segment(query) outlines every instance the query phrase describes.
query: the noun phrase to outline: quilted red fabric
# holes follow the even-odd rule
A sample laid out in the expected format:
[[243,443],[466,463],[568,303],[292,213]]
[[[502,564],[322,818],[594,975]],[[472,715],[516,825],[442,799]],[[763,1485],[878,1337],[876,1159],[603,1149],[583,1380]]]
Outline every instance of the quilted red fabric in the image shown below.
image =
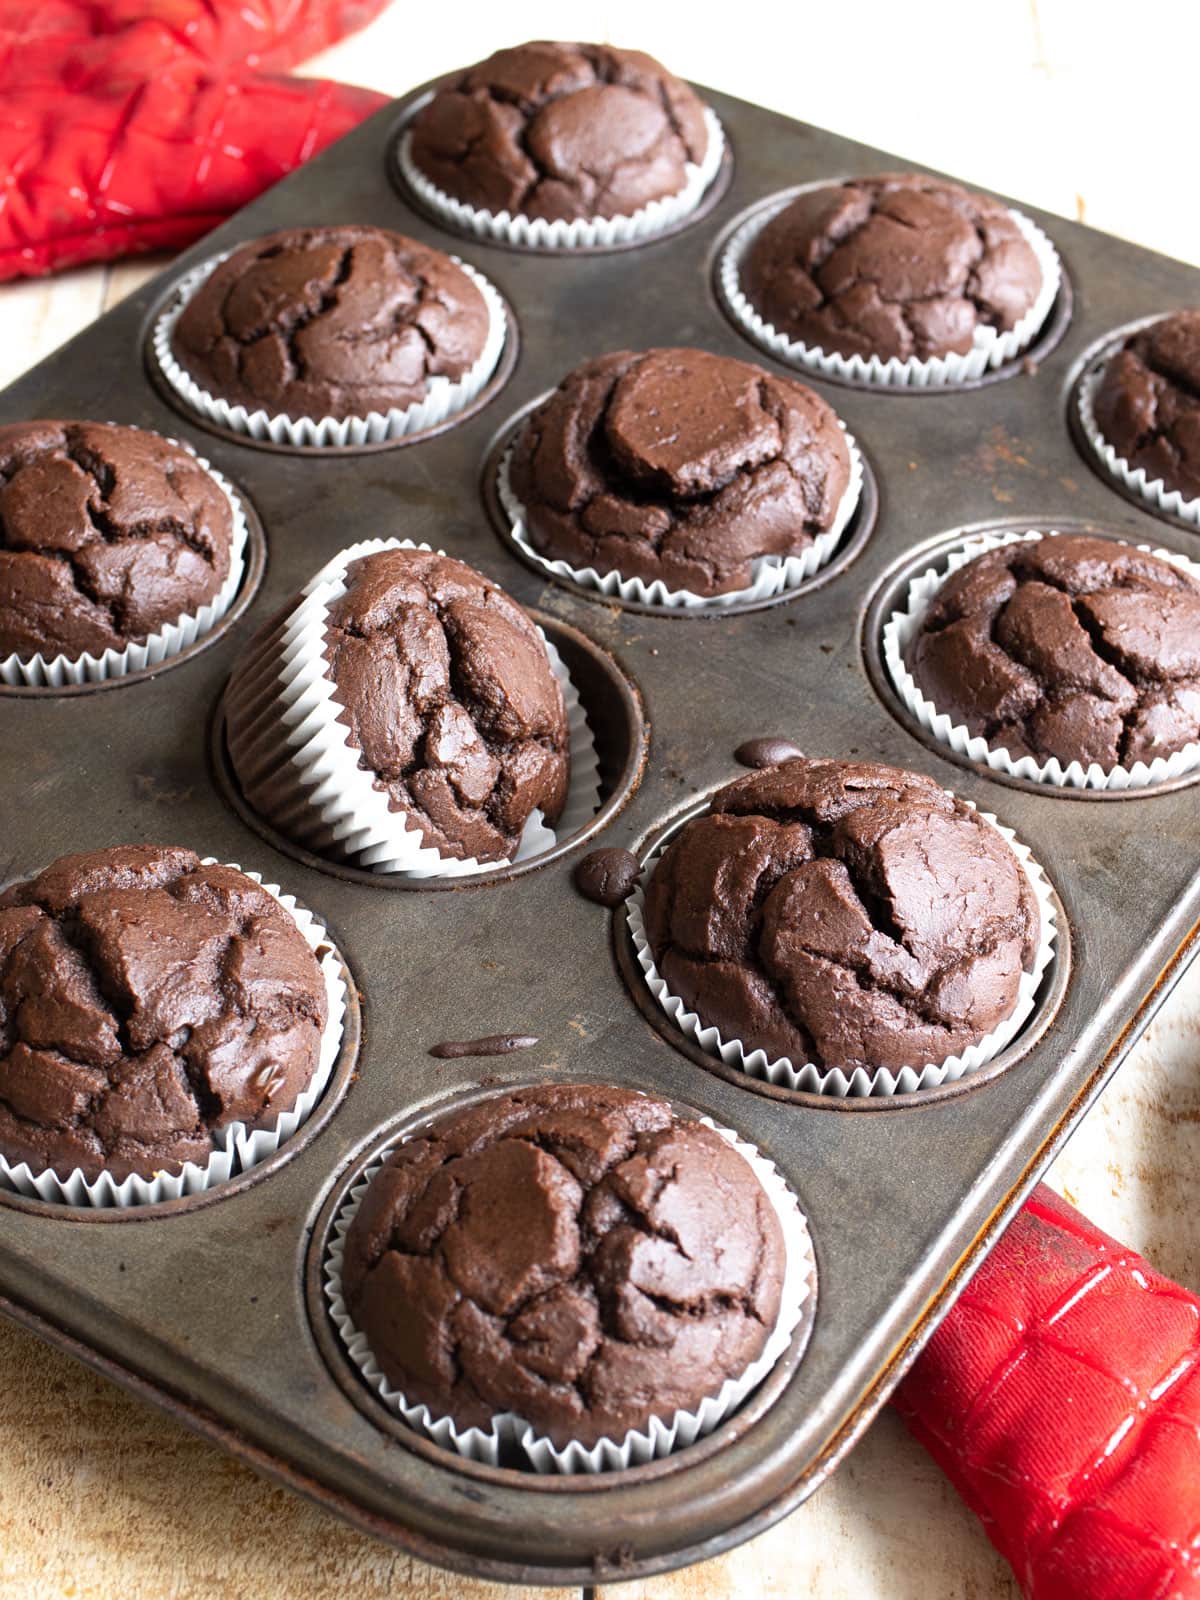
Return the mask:
[[898,1391],[896,1406],[983,1522],[991,1539],[1012,1565],[1029,1600],[1186,1600],[1200,1596],[1200,1299],[1163,1277],[1044,1187],[1038,1189],[968,1285]]
[[327,82],[267,75],[259,69],[287,67],[337,40],[383,10],[384,0],[101,0],[0,0],[0,280],[148,249],[182,248],[387,102],[380,94]]
[[195,0],[0,0],[0,84],[14,81],[73,91],[98,79],[139,81],[165,66],[185,63],[236,68],[246,71],[284,71],[362,27],[384,9],[386,0]]

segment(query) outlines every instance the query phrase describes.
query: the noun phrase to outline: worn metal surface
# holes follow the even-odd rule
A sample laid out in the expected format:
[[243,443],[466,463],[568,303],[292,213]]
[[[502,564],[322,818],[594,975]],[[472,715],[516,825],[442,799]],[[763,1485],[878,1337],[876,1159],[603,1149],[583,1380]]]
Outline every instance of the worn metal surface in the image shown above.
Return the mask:
[[[708,253],[729,219],[766,193],[801,181],[898,165],[891,158],[713,94],[736,155],[730,191],[696,228],[636,251],[566,261],[451,241],[406,205],[387,180],[383,153],[396,113],[388,111],[183,258],[170,275],[219,247],[293,221],[377,221],[461,251],[498,283],[520,319],[521,356],[508,386],[476,417],[427,441],[367,455],[285,456],[218,439],[172,409],[141,371],[145,319],[167,280],[151,284],[0,396],[0,416],[85,415],[148,425],[191,440],[251,496],[267,531],[267,574],[247,617],[169,674],[101,694],[0,696],[4,744],[4,877],[23,876],[62,852],[140,839],[177,841],[269,873],[324,918],[362,989],[363,1035],[357,1075],[325,1126],[287,1161],[223,1200],[134,1212],[111,1222],[0,1196],[0,1293],[24,1318],[266,1469],[415,1553],[486,1576],[585,1583],[701,1559],[765,1527],[810,1492],[864,1426],[968,1269],[1164,996],[1197,938],[1196,787],[1116,803],[1037,792],[970,772],[917,740],[876,695],[866,668],[862,627],[876,584],[916,544],[965,525],[1012,517],[1042,528],[1067,518],[1186,551],[1189,535],[1133,509],[1078,459],[1064,417],[1079,356],[1111,326],[1196,297],[1194,271],[1044,216],[1075,285],[1074,318],[1041,368],[965,394],[901,398],[842,387],[826,390],[869,456],[879,487],[879,521],[858,555],[831,581],[785,605],[704,621],[630,613],[541,582],[494,534],[478,492],[483,460],[509,418],[583,356],[622,346],[690,342],[742,357],[751,353],[715,306]],[[635,847],[735,771],[731,752],[748,734],[784,732],[811,753],[860,755],[924,769],[1015,827],[1053,877],[1072,929],[1072,969],[1056,1014],[1035,1046],[969,1092],[859,1112],[774,1091],[694,1062],[633,1004],[613,958],[609,917],[570,890],[575,851],[537,871],[439,894],[327,871],[274,843],[223,799],[207,736],[231,662],[249,635],[330,553],[374,533],[425,539],[481,567],[549,621],[588,635],[638,687],[651,735],[649,762],[641,769],[635,695],[606,684],[604,657],[583,649],[610,779],[636,783],[602,837]],[[651,1087],[737,1128],[781,1165],[812,1222],[822,1286],[811,1342],[794,1375],[751,1425],[728,1424],[708,1446],[599,1488],[468,1469],[373,1422],[329,1372],[310,1324],[303,1285],[314,1225],[332,1189],[394,1123],[416,1119],[463,1091],[569,1076]],[[499,1061],[434,1061],[424,1053],[434,1040],[511,1029],[539,1034],[541,1050]]]

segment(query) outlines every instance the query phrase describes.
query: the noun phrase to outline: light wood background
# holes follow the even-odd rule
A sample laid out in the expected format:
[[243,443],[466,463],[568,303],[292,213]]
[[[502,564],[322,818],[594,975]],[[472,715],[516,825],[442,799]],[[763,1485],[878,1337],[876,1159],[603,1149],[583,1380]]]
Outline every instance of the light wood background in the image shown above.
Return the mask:
[[[503,8],[458,0],[443,31],[402,4],[307,68],[395,93],[524,36],[603,38],[648,49],[683,74],[1200,264],[1200,211],[1195,202],[1192,70],[1200,54],[1200,8],[1181,0],[927,0],[788,7],[786,19],[768,9],[561,3]],[[275,1487],[16,1328],[0,1324],[0,1600],[217,1600],[404,1597],[413,1600],[544,1600],[561,1591],[506,1590],[437,1572],[345,1527],[330,1516]],[[602,1600],[1016,1600],[1014,1579],[935,1468],[887,1412],[830,1483],[782,1525],[728,1556],[672,1576],[599,1590]],[[1200,1112],[1200,964],[1184,980],[1097,1109],[1052,1170],[1050,1182],[1103,1226],[1139,1247],[1162,1270],[1200,1290],[1200,1166],[1194,1154]],[[0,288],[0,384],[5,383],[110,306],[163,263],[154,259]]]

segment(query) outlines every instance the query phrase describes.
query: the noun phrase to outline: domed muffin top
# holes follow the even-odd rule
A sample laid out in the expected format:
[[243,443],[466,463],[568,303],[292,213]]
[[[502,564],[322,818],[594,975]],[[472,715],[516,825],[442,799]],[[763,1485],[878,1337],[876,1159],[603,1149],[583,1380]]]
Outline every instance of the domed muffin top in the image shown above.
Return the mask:
[[602,45],[538,41],[498,51],[440,89],[413,120],[411,154],[414,165],[446,194],[475,208],[555,221],[627,216],[652,202],[679,193],[687,183],[687,165],[702,162],[709,141],[702,104],[691,88],[646,54]]
[[785,1264],[783,1233],[769,1199],[747,1161],[711,1128],[679,1119],[665,1102],[621,1088],[554,1084],[494,1097],[446,1116],[399,1146],[372,1180],[346,1236],[342,1282],[351,1316],[385,1374],[406,1396],[463,1427],[486,1426],[498,1413],[515,1412],[558,1445],[616,1438],[716,1394],[760,1355],[778,1317]]
[[239,247],[199,285],[179,316],[171,336],[174,356],[195,382],[229,404],[292,418],[348,418],[406,408],[425,399],[432,378],[463,379],[484,352],[489,323],[488,307],[477,285],[449,255],[406,237],[377,227],[343,225],[283,230]]
[[1042,286],[1041,265],[1010,211],[997,201],[942,180],[910,173],[851,180],[802,192],[760,231],[741,268],[742,288],[756,311],[781,334],[829,354],[903,360],[969,353],[978,328],[1010,331],[1033,305]]
[[655,961],[667,987],[707,1024],[774,1059],[851,1071],[936,1064],[976,1043],[1014,1011],[1023,970],[1031,967],[1039,939],[1039,912],[1030,883],[1007,841],[972,809],[922,775],[879,765],[801,758],[741,778],[714,794],[709,812],[685,824],[655,865],[645,895],[645,927]]
[[1200,497],[1200,310],[1188,310],[1165,317],[1133,335],[1107,364],[1094,400],[1094,417],[1103,436],[1133,468],[1143,468],[1151,480],[1159,480],[1188,499]]
[[1012,756],[1114,768],[1167,755],[1200,738],[1200,580],[1134,547],[1095,537],[1060,535],[1010,543],[983,553],[952,574],[933,597],[908,655],[915,680],[936,708]]
[[32,1170],[81,1171],[91,1180],[105,1170],[118,1182],[135,1173],[148,1178],[212,1156],[212,1133],[235,1121],[261,1128],[292,1107],[315,1073],[329,1006],[318,962],[290,914],[255,881],[228,866],[208,865],[187,849],[143,844],[63,857],[35,877],[0,893],[0,1150],[11,1163],[28,1162]]
[[218,483],[188,450],[148,430],[90,422],[41,421],[0,426],[0,657],[71,657],[123,650],[215,599],[230,573],[234,527],[231,503]]
[[832,525],[851,476],[848,446],[835,412],[818,394],[794,380],[741,361],[694,349],[654,349],[643,352],[617,352],[586,362],[571,372],[529,419],[514,448],[509,478],[535,549],[548,558],[703,595],[719,594],[750,586],[757,557],[796,555]]

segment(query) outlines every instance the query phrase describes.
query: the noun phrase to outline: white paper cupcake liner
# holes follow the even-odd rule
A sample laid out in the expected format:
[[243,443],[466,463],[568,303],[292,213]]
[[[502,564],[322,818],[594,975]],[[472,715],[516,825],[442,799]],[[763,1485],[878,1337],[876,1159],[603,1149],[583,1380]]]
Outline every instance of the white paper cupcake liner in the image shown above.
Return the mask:
[[[1106,769],[1094,762],[1086,767],[1077,760],[1065,767],[1055,758],[1041,764],[1032,756],[1013,758],[1005,747],[991,747],[982,735],[972,735],[964,724],[957,724],[925,696],[906,663],[907,652],[920,629],[934,595],[954,572],[989,550],[1017,542],[1030,542],[1058,535],[1056,531],[1027,531],[977,535],[950,554],[942,568],[930,567],[909,583],[906,609],[893,612],[883,631],[883,655],[892,683],[906,709],[937,741],[972,761],[998,772],[1060,788],[1122,791],[1149,788],[1200,768],[1200,742],[1193,742],[1164,758]],[[1166,549],[1140,545],[1136,548],[1200,579],[1200,565]]]
[[736,230],[721,256],[717,275],[722,298],[742,329],[759,346],[781,361],[824,376],[877,386],[940,389],[972,381],[1012,359],[1028,346],[1046,321],[1061,288],[1061,263],[1052,242],[1036,224],[1015,209],[1009,212],[1036,255],[1042,274],[1042,284],[1032,308],[1005,334],[988,325],[976,328],[973,347],[966,355],[952,354],[926,359],[846,356],[788,338],[757,312],[741,286],[741,266],[758,235],[801,191],[791,190],[776,203],[754,214]]
[[455,256],[450,256],[482,294],[488,310],[488,331],[482,353],[464,378],[454,381],[440,375],[429,379],[426,398],[409,406],[344,418],[293,418],[285,414],[271,415],[264,408],[249,413],[243,405],[233,405],[203,388],[180,363],[172,348],[172,334],[180,316],[193,295],[232,251],[228,251],[197,266],[180,281],[168,305],[154,325],[151,344],[156,364],[171,388],[188,408],[220,427],[277,445],[310,446],[334,449],[399,439],[436,427],[471,404],[492,377],[501,356],[508,330],[504,303],[492,284],[475,268]]
[[[989,813],[977,812],[981,820],[995,829],[1011,847],[1032,888],[1039,911],[1040,937],[1031,972],[1021,974],[1016,1006],[1007,1018],[975,1045],[941,1062],[902,1067],[897,1074],[883,1067],[871,1072],[858,1067],[849,1076],[839,1068],[825,1069],[811,1062],[796,1066],[786,1057],[771,1059],[763,1049],[750,1049],[739,1039],[726,1040],[715,1026],[708,1025],[671,991],[657,969],[646,932],[644,917],[645,891],[641,882],[626,903],[628,923],[638,964],[656,1001],[681,1031],[711,1057],[774,1085],[837,1098],[904,1095],[939,1086],[974,1072],[991,1060],[1016,1037],[1033,1012],[1040,983],[1054,955],[1056,920],[1051,886],[1026,845]],[[652,868],[676,834],[672,834],[645,863],[644,881],[648,881]]]
[[[264,882],[260,874],[226,863],[257,883],[289,913],[319,962],[327,996],[328,1018],[321,1040],[317,1067],[309,1086],[291,1109],[278,1117],[273,1127],[254,1130],[236,1121],[213,1135],[214,1153],[206,1163],[186,1162],[179,1174],[160,1173],[150,1180],[134,1174],[119,1183],[106,1171],[90,1181],[78,1168],[63,1176],[49,1170],[34,1174],[27,1163],[12,1165],[0,1154],[0,1187],[34,1198],[79,1207],[124,1209],[199,1194],[257,1165],[289,1139],[308,1118],[326,1088],[341,1047],[346,1006],[346,989],[341,963],[321,922],[276,885]],[[203,866],[216,865],[216,858],[204,858]]]
[[811,544],[797,556],[762,556],[752,563],[753,581],[749,587],[712,596],[703,596],[687,590],[672,590],[659,578],[648,584],[639,578],[625,578],[618,572],[601,573],[592,567],[576,568],[563,560],[551,560],[536,550],[528,535],[524,507],[513,491],[509,472],[516,438],[507,446],[499,466],[496,485],[498,498],[509,523],[509,534],[522,553],[545,572],[613,598],[661,609],[718,610],[735,604],[765,600],[799,587],[831,559],[842,539],[861,501],[864,473],[862,457],[855,440],[839,419],[850,456],[850,478],[829,530],[816,536]]
[[1139,496],[1148,506],[1180,519],[1194,526],[1200,526],[1200,498],[1186,498],[1180,491],[1168,489],[1162,479],[1150,477],[1144,468],[1134,468],[1103,436],[1096,422],[1094,409],[1095,397],[1108,361],[1115,352],[1109,349],[1083,376],[1077,389],[1077,410],[1080,423],[1088,443],[1110,474]]
[[[473,207],[446,194],[418,170],[411,156],[411,130],[404,130],[397,146],[397,163],[405,183],[426,209],[452,228],[485,241],[506,243],[541,249],[567,251],[610,246],[650,240],[694,212],[719,171],[725,147],[723,128],[714,113],[706,107],[704,112],[708,141],[702,162],[686,164],[684,186],[677,194],[652,202],[629,215],[601,218],[551,221],[503,211],[497,213]],[[430,97],[413,107],[415,115]]]
[[148,636],[144,643],[131,645],[120,651],[109,649],[99,656],[85,654],[74,659],[62,654],[48,661],[39,653],[28,659],[13,653],[0,661],[0,681],[11,686],[60,688],[87,683],[97,683],[160,665],[206,635],[226,613],[237,594],[245,574],[248,535],[246,515],[240,497],[228,480],[186,443],[169,440],[190,453],[221,489],[230,504],[233,520],[229,574],[216,597],[193,613],[182,613],[175,622]]
[[356,1329],[345,1302],[341,1284],[345,1238],[369,1185],[398,1141],[381,1152],[350,1190],[333,1223],[324,1264],[323,1283],[329,1313],[352,1362],[389,1410],[442,1447],[469,1459],[497,1466],[506,1445],[520,1450],[532,1471],[541,1474],[596,1474],[630,1468],[673,1453],[711,1432],[752,1393],[786,1352],[816,1287],[816,1269],[810,1233],[796,1198],[774,1165],[756,1147],[706,1117],[699,1120],[726,1140],[751,1165],[779,1219],[784,1238],[786,1261],[778,1318],[760,1356],[739,1377],[726,1380],[717,1394],[704,1400],[695,1411],[680,1410],[664,1418],[652,1417],[644,1430],[632,1430],[621,1439],[602,1439],[590,1447],[576,1441],[559,1448],[516,1413],[496,1414],[489,1429],[459,1429],[449,1417],[438,1417],[425,1405],[411,1402],[390,1384],[372,1354],[366,1337]]
[[359,558],[388,549],[431,549],[428,545],[392,538],[361,541],[340,552],[311,579],[272,648],[272,661],[278,663],[274,701],[267,720],[274,720],[278,745],[267,759],[285,767],[299,801],[289,831],[331,842],[343,857],[376,872],[420,878],[471,876],[534,858],[586,824],[601,806],[599,760],[585,711],[556,646],[538,629],[563,694],[569,730],[570,771],[565,809],[553,827],[536,808],[525,826],[514,858],[492,861],[453,858],[424,843],[422,828],[406,812],[392,808],[387,794],[360,765],[360,754],[340,716],[342,711],[324,653],[328,606],[346,591],[346,569]]

